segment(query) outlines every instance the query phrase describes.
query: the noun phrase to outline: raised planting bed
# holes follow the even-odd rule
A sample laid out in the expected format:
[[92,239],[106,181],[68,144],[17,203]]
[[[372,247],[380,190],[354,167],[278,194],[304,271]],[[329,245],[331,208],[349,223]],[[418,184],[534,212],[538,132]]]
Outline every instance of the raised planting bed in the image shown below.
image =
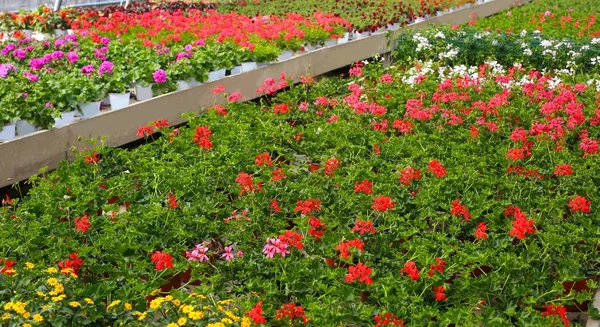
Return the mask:
[[[282,71],[288,77],[296,78],[309,74],[315,76],[343,67],[353,62],[369,58],[375,54],[387,54],[394,45],[389,43],[385,33],[379,34],[330,47],[326,47],[251,71],[224,78],[217,82],[210,82],[175,93],[171,93],[146,101],[134,104],[121,110],[108,112],[59,128],[35,133],[31,135],[0,144],[0,158],[12,158],[8,160],[0,160],[0,187],[26,179],[35,174],[43,167],[56,168],[60,160],[74,158],[71,151],[72,147],[83,148],[89,145],[79,140],[109,136],[105,144],[113,146],[123,145],[136,139],[136,130],[140,125],[152,120],[165,118],[174,123],[180,123],[186,120],[179,116],[185,112],[195,111],[213,104],[216,100],[211,91],[217,84],[222,84],[231,92],[240,92],[245,100],[253,99],[262,95],[255,92],[266,78],[279,78]],[[460,24],[468,21],[474,16],[488,16],[510,6],[511,0],[497,0],[491,2],[447,14],[409,25],[412,28],[422,28],[431,24]],[[110,41],[109,50],[120,51],[119,45]],[[162,84],[174,88],[173,78]],[[207,70],[191,71],[206,77]],[[120,68],[114,67],[115,74],[127,73]],[[215,59],[206,57],[206,52],[204,48],[198,50],[208,60]],[[51,113],[53,108],[43,105],[43,109]],[[176,64],[177,69],[182,69],[186,65]],[[153,70],[148,68],[151,79]],[[152,65],[150,58],[145,64]],[[118,78],[114,77],[110,79],[117,82]]]
[[[595,106],[599,91],[585,83],[588,76],[527,70],[518,65],[445,66],[419,61],[385,70],[379,62],[358,63],[349,70],[350,79],[324,79],[316,83],[307,77],[289,90],[255,103],[234,102],[210,108],[204,115],[188,114],[189,126],[175,129],[162,120],[139,126],[138,133],[154,141],[132,150],[101,147],[79,154],[78,159],[39,179],[24,199],[5,199],[0,215],[0,252],[2,256],[0,283],[7,292],[0,293],[0,311],[13,324],[30,323],[36,313],[55,327],[62,319],[84,325],[166,326],[170,324],[204,326],[229,318],[227,325],[318,326],[581,326],[582,320],[568,320],[567,310],[585,311],[597,288],[600,263],[598,125]],[[225,89],[222,98],[230,97],[233,90]]]

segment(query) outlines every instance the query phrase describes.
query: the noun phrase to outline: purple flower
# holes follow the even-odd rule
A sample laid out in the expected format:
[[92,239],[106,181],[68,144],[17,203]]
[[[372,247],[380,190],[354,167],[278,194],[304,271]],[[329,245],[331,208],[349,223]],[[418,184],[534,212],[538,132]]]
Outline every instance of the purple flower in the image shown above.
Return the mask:
[[99,51],[103,53],[107,53],[108,51],[108,47],[101,47],[103,48],[99,48]]
[[27,52],[25,50],[21,49],[17,49],[13,51],[12,55],[20,60],[22,60],[26,58],[27,56]]
[[198,40],[194,42],[194,45],[197,46],[205,46],[205,44],[206,44],[204,40],[200,39],[202,40]]
[[0,64],[0,77],[5,78],[7,77],[11,70],[12,71],[16,71],[16,67],[11,64]]
[[98,69],[98,74],[101,75],[105,74],[106,73],[112,74],[113,72],[114,65],[112,62],[108,61],[103,61],[100,65]]
[[27,98],[29,96],[28,93],[23,92],[22,94],[21,92],[22,97]]
[[2,56],[6,56],[7,55],[12,51],[16,49],[16,45],[12,43],[10,43],[6,45],[6,46],[0,53]]
[[54,51],[51,55],[51,59],[56,60],[60,59],[64,57],[64,52],[62,51]]
[[94,52],[94,57],[102,60],[106,60],[106,55],[99,49],[95,49]]
[[67,60],[72,64],[74,64],[79,58],[76,52],[74,51],[70,51],[72,52],[68,52],[66,56]]
[[191,51],[192,49],[192,45],[188,44],[184,47],[185,51]]
[[545,17],[547,17],[551,15],[551,12],[550,11],[546,11],[544,14]]
[[89,75],[94,72],[95,69],[93,65],[87,65],[81,68],[81,73],[84,74]]
[[43,41],[42,43],[45,48],[49,48],[50,47],[50,43],[47,41]]
[[184,52],[180,52],[182,53],[177,53],[176,56],[176,60],[180,60],[185,58],[188,57],[188,53]]
[[28,46],[24,49],[28,52],[30,52],[34,50],[35,49],[34,46],[30,46],[32,45]]
[[159,69],[152,74],[155,82],[158,83],[165,83],[167,80],[167,76],[165,71],[161,69]]
[[35,70],[41,70],[44,66],[46,63],[46,61],[42,58],[34,58],[29,61],[30,69]]
[[33,82],[37,82],[39,80],[39,76],[30,72],[24,72],[24,74],[23,74],[29,81]]
[[108,45],[110,43],[110,39],[107,37],[103,37],[102,36],[101,41],[104,45]]
[[225,252],[220,256],[222,257],[227,261],[234,259],[234,255],[232,252],[233,249],[232,246],[227,246],[229,247],[225,247],[224,250]]
[[164,53],[166,54],[170,52],[170,49],[168,47],[164,47],[163,50]]
[[58,48],[62,46],[66,45],[66,40],[62,39],[57,39],[54,43],[55,47]]
[[45,107],[52,108],[54,108],[54,105],[52,103],[48,102],[45,104]]
[[65,40],[67,40],[71,42],[76,42],[77,40],[77,36],[75,35],[70,34],[65,36]]
[[80,34],[80,35],[84,37],[87,37],[88,35],[87,31],[82,31],[78,33]]

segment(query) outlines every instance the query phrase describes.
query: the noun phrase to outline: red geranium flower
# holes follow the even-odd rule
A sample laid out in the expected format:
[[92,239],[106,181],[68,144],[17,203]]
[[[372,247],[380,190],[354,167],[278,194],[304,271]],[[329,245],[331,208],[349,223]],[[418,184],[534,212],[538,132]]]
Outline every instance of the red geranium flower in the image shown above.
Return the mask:
[[155,251],[152,255],[151,259],[153,264],[155,264],[155,268],[158,272],[159,271],[169,268],[173,268],[172,257],[168,254],[164,252],[160,251]]
[[89,222],[89,216],[87,215],[85,215],[81,217],[82,218],[77,217],[74,219],[75,223],[75,229],[84,233],[86,233],[88,229],[91,225]]
[[358,181],[355,182],[355,186],[354,193],[362,192],[366,194],[372,194],[373,192],[372,187],[373,183],[367,180],[362,180],[359,185]]
[[433,174],[439,178],[443,178],[443,177],[447,176],[446,168],[437,160],[430,160],[428,164],[428,171],[432,172]]
[[486,233],[487,229],[487,226],[485,222],[480,222],[478,225],[474,234],[478,240],[485,239],[489,238],[488,237],[488,234]]
[[568,206],[574,211],[581,211],[585,213],[589,213],[591,211],[590,207],[592,202],[584,197],[578,195],[571,199],[570,200]]
[[373,222],[371,221],[367,221],[355,220],[355,225],[352,229],[352,231],[356,231],[360,233],[362,235],[366,233],[376,234],[376,231],[373,226]]
[[255,324],[264,324],[266,323],[266,319],[263,315],[263,311],[262,306],[263,301],[258,301],[260,302],[256,303],[255,307],[251,309],[250,310],[246,315],[247,316],[251,318]]
[[389,209],[394,209],[394,206],[395,202],[392,202],[391,197],[386,196],[382,195],[379,195],[373,198],[374,203],[371,207],[372,209],[377,211],[384,212],[388,210]]
[[348,274],[346,274],[345,279],[346,283],[351,283],[357,280],[361,283],[368,285],[374,283],[370,275],[373,269],[362,263],[360,261],[357,265],[348,267]]

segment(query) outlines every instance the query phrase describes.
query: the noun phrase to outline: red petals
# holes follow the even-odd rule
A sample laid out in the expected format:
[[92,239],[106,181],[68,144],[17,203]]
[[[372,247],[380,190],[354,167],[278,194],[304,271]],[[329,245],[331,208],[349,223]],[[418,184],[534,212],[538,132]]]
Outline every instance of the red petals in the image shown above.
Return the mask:
[[418,280],[420,277],[420,272],[417,268],[416,263],[413,261],[408,261],[408,262],[404,264],[404,268],[402,268],[400,272],[403,274],[408,274],[411,279],[414,280]]
[[373,203],[372,207],[370,208],[376,211],[383,212],[387,211],[389,209],[394,209],[394,204],[397,202],[392,202],[392,201],[391,197],[385,196],[381,194],[373,198]]
[[151,259],[153,264],[155,264],[155,268],[158,272],[159,271],[169,268],[173,268],[172,257],[168,254],[164,252],[160,251],[155,251],[152,255]]
[[370,275],[372,272],[372,268],[370,268],[366,265],[360,262],[357,265],[348,267],[348,274],[346,274],[345,279],[346,283],[351,283],[358,280],[359,283],[363,283],[367,285],[374,283]]
[[509,231],[509,235],[515,236],[518,239],[525,239],[527,234],[531,234],[536,232],[534,228],[534,221],[527,219],[526,215],[522,212],[520,208],[515,206],[510,206],[505,209],[505,216],[514,216],[515,219],[512,223],[513,228]]
[[353,239],[355,240],[344,241],[340,241],[340,242],[336,247],[335,249],[340,251],[339,258],[348,259],[349,259],[350,255],[351,255],[350,250],[352,248],[356,249],[362,252],[364,251],[364,243],[362,240],[358,239]]
[[208,126],[198,126],[196,128],[193,143],[198,144],[198,146],[205,149],[209,149],[213,148],[210,137],[212,134]]
[[441,302],[439,301],[444,301],[448,298],[447,297],[445,293],[446,289],[442,286],[434,286],[433,289],[434,293],[434,297],[436,301]]
[[89,222],[89,216],[87,215],[85,215],[81,217],[82,218],[77,217],[74,219],[75,225],[75,229],[84,233],[86,233],[88,229],[91,225]]
[[577,195],[569,200],[569,204],[568,205],[570,209],[576,212],[576,211],[580,211],[586,213],[590,213],[591,209],[590,210],[591,202],[591,201],[584,197]]
[[355,193],[357,193],[362,192],[366,194],[372,194],[373,192],[372,187],[373,183],[367,180],[362,180],[359,185],[358,181],[355,182],[354,194]]
[[251,318],[255,324],[264,324],[266,323],[266,319],[263,315],[263,311],[262,306],[263,301],[258,301],[260,302],[256,303],[255,307],[251,309],[250,310],[246,315],[247,316]]
[[289,304],[284,304],[282,308],[277,310],[277,314],[274,320],[279,320],[285,317],[290,318],[290,322],[296,318],[300,318],[305,325],[308,321],[307,317],[302,306],[298,305],[294,303],[287,303]]
[[370,233],[374,235],[376,231],[373,226],[373,222],[371,221],[367,221],[355,220],[355,225],[352,229],[353,232],[358,232],[362,235],[366,233]]
[[434,160],[429,161],[427,170],[434,174],[436,177],[441,178],[447,176],[447,172],[445,166],[442,165],[439,161],[434,159]]
[[297,206],[294,210],[295,212],[299,212],[304,215],[306,215],[314,211],[319,211],[321,210],[320,206],[322,201],[313,199],[309,199],[307,200],[298,200],[297,202]]
[[420,180],[421,178],[421,174],[420,170],[412,168],[413,167],[408,167],[404,169],[402,169],[399,181],[400,183],[405,185],[406,186],[410,186],[412,181],[415,180]]
[[323,231],[327,228],[326,224],[322,223],[321,220],[315,217],[310,217],[309,220],[309,224],[311,227],[309,230],[309,234],[314,237],[316,241],[320,241],[320,240],[324,233]]
[[488,238],[488,234],[486,233],[487,229],[487,226],[485,222],[480,222],[477,227],[474,233],[475,237],[479,240]]
[[563,164],[555,166],[554,176],[570,176],[573,174],[572,167],[570,164]]
[[268,165],[270,168],[273,165],[272,160],[270,156],[267,152],[264,152],[256,156],[255,157],[255,164],[260,167],[261,166]]
[[453,202],[451,204],[451,208],[450,213],[453,215],[458,215],[463,216],[463,217],[467,222],[470,221],[470,220],[472,216],[467,207],[461,204],[459,199],[458,198]]
[[551,304],[552,305],[548,305],[544,306],[545,312],[541,313],[542,318],[543,317],[552,316],[556,316],[560,317],[566,327],[569,327],[569,321],[566,315],[566,309],[564,306]]

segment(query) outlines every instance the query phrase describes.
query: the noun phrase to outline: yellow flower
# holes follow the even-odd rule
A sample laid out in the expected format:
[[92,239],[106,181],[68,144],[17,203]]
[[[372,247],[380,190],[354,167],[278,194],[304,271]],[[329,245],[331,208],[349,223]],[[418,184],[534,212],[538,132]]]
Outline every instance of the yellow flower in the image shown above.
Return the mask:
[[248,317],[244,317],[242,318],[241,327],[251,327],[251,322],[249,318]]
[[227,324],[233,324],[233,321],[231,319],[227,318],[222,318],[221,321],[222,323]]
[[31,318],[36,322],[43,322],[44,320],[43,316],[39,315],[41,314],[36,314]]
[[49,267],[51,268],[48,268],[44,271],[49,274],[54,274],[58,273],[58,269],[54,267]]
[[181,301],[177,299],[173,299],[175,300],[172,300],[172,302],[175,306],[179,307],[181,305]]
[[28,323],[25,323],[21,326],[24,327],[32,327],[32,325]]
[[131,311],[132,309],[132,304],[130,303],[126,303],[125,302],[124,307],[126,311]]
[[160,297],[153,299],[150,304],[150,308],[154,309],[158,309],[165,300],[164,298]]
[[66,295],[64,294],[57,296],[51,298],[52,301],[55,302],[59,302],[65,299],[66,297]]
[[146,318],[147,312],[148,311],[141,313],[138,318],[138,321],[142,321]]
[[199,320],[203,318],[204,318],[204,313],[201,311],[193,311],[189,313],[188,314],[189,318],[193,320]]
[[184,326],[186,324],[187,320],[188,319],[181,317],[183,318],[179,318],[177,324],[180,326]]
[[7,320],[11,319],[11,315],[9,313],[5,313],[1,318],[3,320]]
[[151,292],[151,295],[154,296],[160,293],[161,291],[160,287],[159,289],[157,289]]
[[94,305],[94,301],[93,300],[89,298],[85,298],[84,301],[89,304],[92,305]]
[[223,323],[219,322],[215,323],[211,323],[206,326],[207,327],[225,327],[225,325]]
[[63,284],[59,283],[55,284],[57,285],[53,285],[53,291],[49,292],[49,295],[54,296],[59,295],[59,294],[64,292],[64,288]]
[[30,312],[25,312],[21,315],[26,319],[27,319],[31,316]]
[[73,301],[71,302],[69,302],[69,306],[74,307],[72,308],[81,307],[81,304],[79,302]]
[[42,310],[46,310],[50,308],[52,308],[52,306],[50,305],[44,305],[40,308],[42,308]]
[[51,286],[55,286],[59,283],[57,279],[55,278],[49,278],[46,283]]
[[25,264],[27,269],[31,270],[31,269],[35,268],[35,265],[33,263],[27,262]]
[[230,299],[226,300],[223,300],[219,301],[219,303],[225,305],[229,304],[234,303],[234,301]]
[[180,327],[175,323],[170,323],[166,326],[169,327]]
[[241,318],[237,316],[230,311],[226,311],[225,314],[226,316],[235,322],[238,322],[240,319]]
[[116,306],[122,302],[119,300],[114,300],[116,301],[112,301],[107,307],[106,310],[107,312],[112,308]]
[[187,314],[193,311],[194,311],[194,307],[190,305],[184,305],[180,307],[180,310],[185,314]]
[[173,297],[170,295],[166,296],[164,299],[165,301],[169,301],[173,300]]
[[38,297],[46,298],[47,296],[47,294],[43,292],[39,291],[36,291],[36,295],[40,296]]

